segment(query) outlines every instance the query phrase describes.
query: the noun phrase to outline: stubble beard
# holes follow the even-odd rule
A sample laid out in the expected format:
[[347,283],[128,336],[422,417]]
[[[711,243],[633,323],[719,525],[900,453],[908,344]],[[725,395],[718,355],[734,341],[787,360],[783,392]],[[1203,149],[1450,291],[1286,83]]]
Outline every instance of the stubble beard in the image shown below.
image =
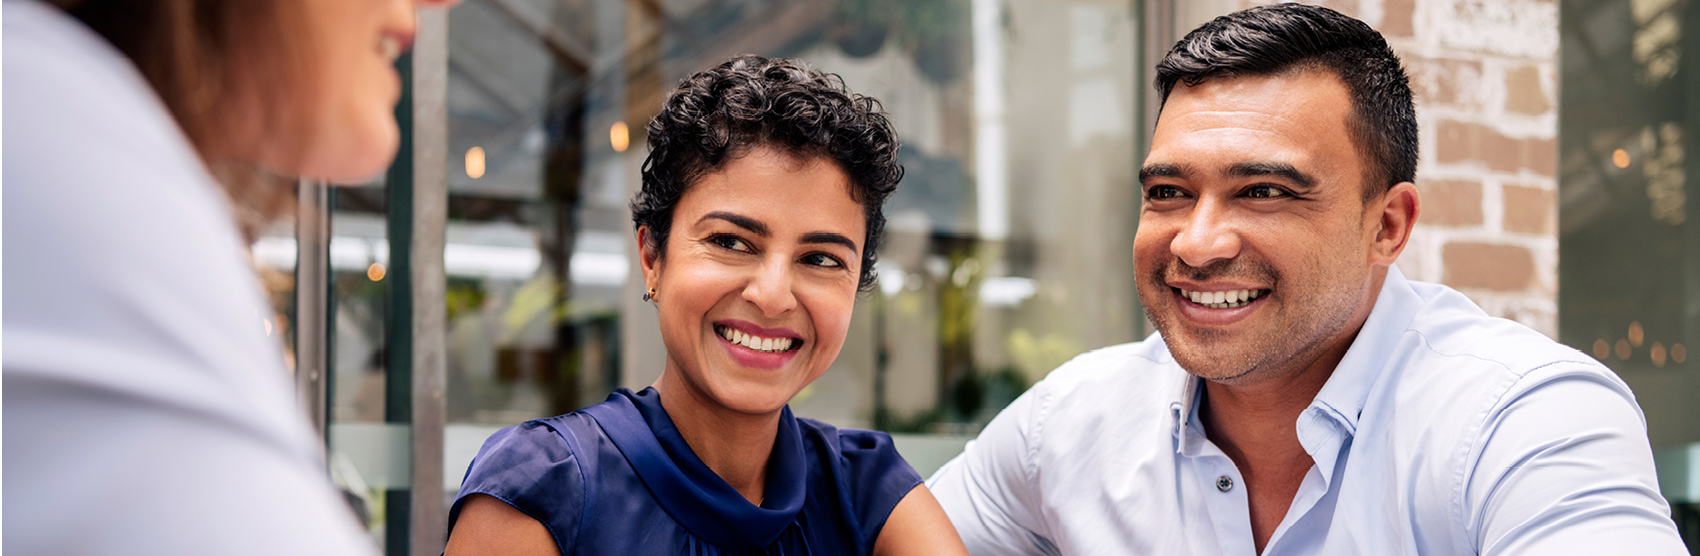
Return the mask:
[[[1362,297],[1362,280],[1334,283],[1314,294],[1321,303],[1308,311],[1291,303],[1289,293],[1296,297],[1304,292],[1283,292],[1281,274],[1264,262],[1238,259],[1223,261],[1203,267],[1191,267],[1175,258],[1148,271],[1140,282],[1141,294],[1148,299],[1164,299],[1159,303],[1144,303],[1144,309],[1178,364],[1190,374],[1225,385],[1238,386],[1271,380],[1297,373],[1313,361],[1349,326],[1356,304]],[[1260,303],[1280,302],[1271,307],[1259,307],[1260,312],[1271,311],[1275,313],[1253,316],[1268,323],[1262,330],[1248,330],[1236,336],[1226,331],[1184,326],[1178,314],[1179,309],[1165,278],[1171,275],[1202,281],[1233,277],[1248,278],[1256,282],[1270,285],[1274,292]],[[1327,275],[1319,272],[1311,275],[1319,277]]]

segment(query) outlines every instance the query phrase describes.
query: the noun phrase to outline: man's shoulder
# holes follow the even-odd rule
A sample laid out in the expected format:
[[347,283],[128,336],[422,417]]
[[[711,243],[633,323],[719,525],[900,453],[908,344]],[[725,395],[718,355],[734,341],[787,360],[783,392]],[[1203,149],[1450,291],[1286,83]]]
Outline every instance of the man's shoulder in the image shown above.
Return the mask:
[[[1419,426],[1432,433],[1410,437],[1471,443],[1485,441],[1475,433],[1489,427],[1489,422],[1510,415],[1556,415],[1573,410],[1572,403],[1611,404],[1639,413],[1633,392],[1615,373],[1594,358],[1515,321],[1489,316],[1461,293],[1436,284],[1411,283],[1424,301],[1398,340],[1380,380],[1382,386],[1365,403],[1386,408],[1398,407],[1405,413],[1416,411],[1433,416],[1427,420],[1392,426]],[[1568,393],[1562,397],[1528,396],[1532,392],[1557,389]],[[1456,446],[1435,446],[1434,449],[1452,449]],[[1431,434],[1449,430],[1456,434]]]
[[1097,419],[1108,415],[1118,420],[1143,420],[1168,414],[1170,402],[1180,398],[1188,376],[1171,358],[1160,336],[1154,334],[1143,341],[1106,347],[1084,353],[1057,368],[1035,385],[1030,393],[1036,397],[1036,410],[1047,420]]
[[1553,365],[1616,376],[1593,358],[1521,323],[1508,319],[1489,316],[1463,294],[1443,285],[1413,282],[1412,287],[1424,300],[1405,331],[1409,340],[1404,358],[1421,362],[1442,363],[1451,368],[1478,368],[1484,371],[1507,373],[1511,379],[1518,379]]

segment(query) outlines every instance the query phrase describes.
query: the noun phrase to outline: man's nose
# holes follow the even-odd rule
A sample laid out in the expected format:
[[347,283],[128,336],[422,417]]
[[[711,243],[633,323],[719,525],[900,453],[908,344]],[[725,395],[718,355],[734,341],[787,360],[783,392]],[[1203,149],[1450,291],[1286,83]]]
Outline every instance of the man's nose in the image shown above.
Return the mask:
[[775,256],[767,259],[757,268],[742,292],[743,298],[757,306],[765,316],[773,317],[778,316],[796,307],[797,302],[792,289],[791,265],[787,259]]
[[1220,260],[1228,260],[1237,256],[1241,246],[1240,231],[1233,221],[1230,213],[1222,202],[1206,198],[1198,202],[1171,242],[1171,252],[1189,266],[1198,268]]

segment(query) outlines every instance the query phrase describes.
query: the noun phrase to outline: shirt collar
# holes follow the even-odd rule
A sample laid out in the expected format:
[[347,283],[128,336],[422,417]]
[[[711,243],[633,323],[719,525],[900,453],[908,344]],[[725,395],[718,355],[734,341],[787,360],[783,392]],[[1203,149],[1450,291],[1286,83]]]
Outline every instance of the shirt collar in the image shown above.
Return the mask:
[[1312,403],[1311,408],[1322,412],[1344,427],[1347,434],[1355,435],[1360,418],[1373,387],[1379,381],[1391,358],[1393,351],[1423,302],[1396,266],[1389,266],[1385,280],[1370,314],[1346,353]]
[[[1325,471],[1331,473],[1337,450],[1322,449],[1324,445],[1337,446],[1347,438],[1356,435],[1358,423],[1372,389],[1379,380],[1397,343],[1414,317],[1422,301],[1396,265],[1390,265],[1384,282],[1368,318],[1339,364],[1297,424],[1301,441]],[[1175,449],[1185,455],[1196,455],[1197,445],[1205,439],[1197,419],[1203,381],[1188,373],[1176,388],[1170,403],[1174,436],[1179,440]],[[1168,364],[1174,361],[1165,346],[1162,352]],[[1334,435],[1328,430],[1337,426],[1342,435]]]

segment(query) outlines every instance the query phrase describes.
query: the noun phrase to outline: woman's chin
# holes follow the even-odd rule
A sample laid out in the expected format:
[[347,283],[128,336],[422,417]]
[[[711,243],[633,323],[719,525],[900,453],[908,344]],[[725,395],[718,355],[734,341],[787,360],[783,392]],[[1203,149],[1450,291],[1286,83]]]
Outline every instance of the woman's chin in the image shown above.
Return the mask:
[[764,415],[779,411],[788,404],[800,389],[761,384],[762,385],[725,385],[716,392],[711,391],[711,396],[720,406],[737,413],[752,415]]

